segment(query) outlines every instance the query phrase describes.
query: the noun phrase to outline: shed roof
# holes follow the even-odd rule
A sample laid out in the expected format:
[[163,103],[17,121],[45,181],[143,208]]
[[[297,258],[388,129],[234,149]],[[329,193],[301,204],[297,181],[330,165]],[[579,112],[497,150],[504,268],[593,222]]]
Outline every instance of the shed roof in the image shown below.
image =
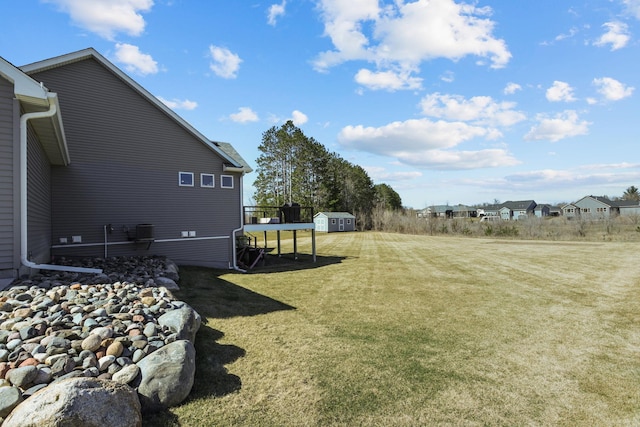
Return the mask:
[[356,217],[352,214],[347,212],[320,212],[316,214],[315,213],[314,218],[320,215],[326,216],[328,218],[354,218]]

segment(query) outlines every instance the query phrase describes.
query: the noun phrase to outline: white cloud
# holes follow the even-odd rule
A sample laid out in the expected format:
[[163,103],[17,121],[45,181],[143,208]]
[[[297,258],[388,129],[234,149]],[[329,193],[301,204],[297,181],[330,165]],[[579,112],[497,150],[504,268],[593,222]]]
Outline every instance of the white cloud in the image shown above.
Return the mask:
[[570,137],[588,134],[588,130],[590,123],[586,121],[580,121],[577,113],[572,110],[567,110],[563,112],[556,114],[555,117],[549,117],[545,115],[537,115],[538,124],[532,127],[529,132],[524,136],[525,140],[547,140],[554,142]]
[[197,102],[188,100],[189,99],[182,100],[176,99],[168,100],[161,97],[157,97],[161,102],[170,108],[174,110],[182,109],[183,110],[194,110],[198,106]]
[[240,107],[238,112],[230,115],[231,120],[235,122],[242,123],[255,122],[259,120],[258,115],[249,107]]
[[440,76],[440,80],[441,80],[447,83],[452,83],[454,80],[455,82],[455,76],[454,72],[450,71],[446,71]]
[[[559,188],[585,188],[585,192],[590,190],[593,186],[601,186],[607,184],[614,184],[619,183],[619,188],[625,188],[626,183],[637,181],[640,177],[639,165],[635,164],[623,164],[594,164],[582,165],[576,168],[564,170],[545,169],[522,172],[510,175],[504,177],[505,184],[511,187],[515,186],[530,189],[542,189],[547,188],[556,190]],[[576,190],[575,194],[579,195],[581,190]]]
[[574,27],[573,27],[570,29],[568,34],[559,34],[559,35],[555,37],[555,41],[561,41],[565,39],[568,39],[573,37],[578,33],[578,29]]
[[283,0],[281,4],[273,4],[269,7],[268,12],[268,24],[274,26],[276,25],[276,21],[279,16],[284,16],[285,14],[286,0]]
[[636,18],[640,20],[640,0],[622,0],[622,3],[626,5],[628,12]]
[[597,87],[597,91],[607,100],[612,101],[617,101],[627,97],[631,96],[635,88],[627,86],[616,80],[612,78],[606,77],[601,78],[597,78],[593,80],[593,84]]
[[573,89],[568,83],[560,81],[554,81],[552,86],[546,90],[546,97],[548,101],[555,102],[571,102],[576,100],[573,94]]
[[522,89],[521,85],[517,84],[518,83],[509,82],[503,91],[503,93],[509,95],[513,94],[518,91],[522,90]]
[[152,55],[142,53],[137,46],[124,43],[117,43],[115,47],[116,48],[115,55],[117,62],[124,64],[125,68],[127,71],[144,75],[150,74],[154,74],[158,72],[158,66],[156,61],[150,56]]
[[406,181],[411,180],[422,177],[424,173],[417,171],[393,172],[388,172],[385,168],[377,166],[363,166],[363,167],[374,181]]
[[610,45],[612,51],[620,49],[626,46],[630,39],[628,27],[625,23],[615,21],[611,22],[608,22],[602,25],[608,30],[599,39],[594,42],[594,45],[599,46],[603,46]]
[[373,72],[366,69],[362,69],[354,76],[357,83],[372,90],[378,90],[382,89],[392,91],[406,89],[421,89],[422,78],[411,77],[408,73],[397,73],[393,71],[387,71]]
[[212,61],[210,64],[210,68],[217,76],[228,79],[236,78],[242,59],[236,54],[232,53],[229,49],[213,45],[209,45],[209,50]]
[[492,130],[459,122],[433,121],[426,119],[413,119],[401,122],[393,122],[381,127],[347,126],[342,129],[338,136],[338,141],[343,147],[394,158],[405,164],[425,168],[448,169],[468,169],[512,165],[518,162],[503,149],[494,149],[475,151],[456,151],[451,149],[463,142],[480,137],[488,138],[492,137]]
[[433,150],[415,155],[408,153],[404,153],[397,158],[405,163],[412,166],[434,169],[445,170],[465,170],[485,168],[491,168],[511,166],[521,163],[505,150],[501,149],[486,149],[477,151],[455,151]]
[[467,99],[459,95],[449,95],[437,93],[426,95],[420,102],[423,114],[432,117],[450,120],[457,120],[479,124],[499,126],[510,126],[526,119],[526,116],[522,113],[514,110],[516,104],[512,102],[497,102],[488,96],[478,96]]
[[148,12],[154,4],[153,0],[43,0],[55,4],[64,12],[69,14],[73,22],[80,27],[88,30],[108,40],[113,40],[115,34],[122,32],[132,36],[139,36],[144,31],[145,22],[140,12]]
[[293,110],[291,119],[294,124],[294,125],[298,126],[304,124],[308,121],[308,116],[298,110]]
[[492,68],[503,68],[512,57],[504,41],[493,36],[494,22],[487,18],[492,10],[488,7],[479,7],[469,4],[459,4],[452,0],[418,0],[410,2],[397,1],[380,9],[379,0],[320,0],[320,7],[325,28],[325,35],[331,38],[334,49],[320,53],[314,63],[315,69],[322,71],[346,61],[361,60],[372,62],[382,71],[389,69],[416,72],[421,62],[437,58],[445,58],[455,61],[470,55],[490,60]]

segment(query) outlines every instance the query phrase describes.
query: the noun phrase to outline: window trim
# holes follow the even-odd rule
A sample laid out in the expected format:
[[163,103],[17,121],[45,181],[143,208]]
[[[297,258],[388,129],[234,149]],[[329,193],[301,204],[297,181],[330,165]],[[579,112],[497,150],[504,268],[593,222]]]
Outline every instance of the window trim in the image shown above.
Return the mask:
[[[231,189],[235,188],[234,187],[234,176],[232,175],[220,175],[220,188]],[[231,185],[226,185],[224,184],[225,178],[230,178],[231,180]]]
[[[178,182],[179,186],[186,187],[194,187],[194,174],[193,172],[189,172],[179,171],[178,178]],[[186,184],[182,182],[183,175],[190,176],[191,180],[190,178],[191,183],[190,184]]]
[[[215,188],[215,174],[207,173],[201,173],[200,176],[200,187],[205,188]],[[210,177],[211,179],[211,184],[209,185],[205,185],[203,181],[205,177]]]

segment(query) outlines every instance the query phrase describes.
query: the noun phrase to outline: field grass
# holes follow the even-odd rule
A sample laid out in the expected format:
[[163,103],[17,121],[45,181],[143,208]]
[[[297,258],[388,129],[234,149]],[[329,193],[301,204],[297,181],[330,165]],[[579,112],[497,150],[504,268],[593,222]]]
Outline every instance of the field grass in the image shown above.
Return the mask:
[[[490,425],[617,426],[640,425],[640,267],[637,242],[557,242],[477,239],[366,232],[318,235],[318,263],[299,262],[289,265],[274,264],[247,274],[183,267],[178,297],[190,302],[206,320],[197,336],[197,368],[195,385],[189,398],[182,406],[144,420],[146,425],[185,426],[355,426]],[[309,251],[309,238],[303,237],[298,244],[301,251]]]

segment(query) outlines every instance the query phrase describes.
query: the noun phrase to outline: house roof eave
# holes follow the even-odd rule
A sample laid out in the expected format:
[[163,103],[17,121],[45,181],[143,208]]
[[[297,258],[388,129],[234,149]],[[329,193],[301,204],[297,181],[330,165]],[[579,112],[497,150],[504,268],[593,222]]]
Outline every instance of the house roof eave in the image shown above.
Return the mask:
[[244,165],[239,162],[207,138],[190,124],[134,80],[99,53],[93,48],[87,48],[82,50],[22,66],[20,70],[27,74],[31,74],[44,71],[87,59],[93,58],[154,105],[172,119],[206,146],[234,167],[246,169]]
[[0,57],[0,75],[12,83],[14,87],[14,95],[19,102],[23,113],[42,112],[54,107],[56,111],[52,117],[33,119],[31,123],[39,138],[42,146],[51,164],[67,166],[70,160],[57,94],[50,92],[43,84],[38,82],[7,61]]

